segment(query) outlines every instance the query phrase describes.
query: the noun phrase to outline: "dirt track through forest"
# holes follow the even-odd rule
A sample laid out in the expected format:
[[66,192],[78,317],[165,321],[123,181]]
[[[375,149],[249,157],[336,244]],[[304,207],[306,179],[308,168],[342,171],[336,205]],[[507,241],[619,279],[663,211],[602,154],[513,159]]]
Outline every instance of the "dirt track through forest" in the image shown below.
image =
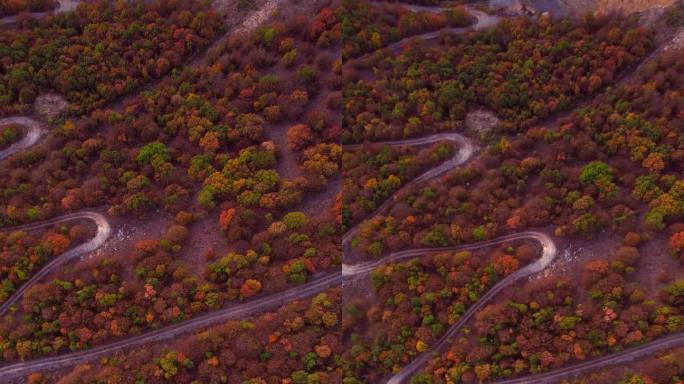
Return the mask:
[[[49,15],[54,15],[69,12],[75,10],[78,6],[81,0],[58,0],[59,6],[53,10],[42,12],[29,12],[25,14],[30,17],[36,19],[40,19],[45,17]],[[11,24],[17,22],[19,18],[24,15],[18,16],[11,16],[5,17],[0,19],[0,24]]]
[[37,143],[44,135],[46,131],[42,124],[38,121],[29,117],[21,116],[15,116],[0,119],[0,128],[4,126],[15,124],[23,126],[25,130],[21,139],[4,150],[0,150],[0,161],[28,148]]
[[67,251],[51,261],[27,281],[22,284],[20,288],[9,297],[0,307],[0,317],[4,316],[12,305],[13,305],[22,297],[24,292],[49,273],[69,261],[75,258],[91,252],[97,249],[104,244],[111,234],[111,227],[107,219],[99,213],[92,211],[84,211],[61,216],[34,224],[30,224],[4,229],[2,231],[28,231],[41,228],[68,221],[72,221],[84,219],[93,221],[97,228],[95,236],[88,241],[73,248]]
[[[506,277],[491,289],[476,303],[429,349],[421,354],[387,382],[393,384],[407,382],[425,363],[434,353],[447,344],[469,319],[497,293],[518,280],[544,270],[556,257],[557,249],[550,237],[540,232],[530,231],[505,236],[488,241],[457,247],[412,249],[391,254],[376,262],[343,265],[342,271],[320,276],[306,284],[248,302],[205,314],[174,325],[86,350],[63,355],[7,365],[0,368],[0,375],[6,380],[20,379],[30,372],[54,370],[81,363],[135,346],[168,339],[227,320],[245,317],[277,307],[287,302],[307,298],[327,289],[340,285],[343,280],[366,274],[381,264],[443,251],[476,249],[515,240],[530,239],[538,241],[542,247],[542,256],[538,260]],[[22,293],[50,271],[67,261],[97,249],[106,241],[111,232],[110,225],[104,216],[92,211],[85,211],[55,218],[42,222],[2,230],[28,230],[51,225],[68,220],[87,219],[94,221],[98,228],[96,236],[87,242],[70,250],[56,258],[25,284],[0,309],[0,314],[5,313],[9,307],[19,299]],[[666,348],[684,345],[684,333],[659,339],[625,351],[546,373],[501,382],[506,384],[529,383],[549,383],[565,377],[606,366],[624,362]],[[386,142],[387,145],[421,145],[444,140],[451,140],[460,144],[457,153],[450,159],[425,173],[404,187],[431,180],[461,165],[470,159],[475,151],[474,145],[465,137],[455,133],[441,133],[433,136],[402,141]],[[353,233],[354,228],[344,235],[343,244],[348,243]],[[371,217],[393,202],[390,197]],[[31,144],[24,149],[38,141],[41,135]],[[353,145],[344,148],[353,149]]]
[[[542,258],[508,276],[493,287],[469,309],[463,315],[439,340],[389,379],[388,384],[408,383],[413,376],[437,353],[441,351],[473,315],[500,291],[516,281],[542,271],[548,267],[556,257],[558,251],[552,240],[546,235],[540,232],[533,231],[505,236],[490,241],[475,244],[474,248],[470,246],[442,248],[428,248],[396,252],[376,261],[343,266],[343,276],[353,278],[360,274],[365,274],[383,264],[435,253],[441,251],[475,249],[498,244],[507,241],[526,239],[538,240],[542,246]],[[497,382],[501,384],[536,383],[552,383],[564,378],[619,363],[623,363],[660,350],[684,345],[684,332],[653,341],[638,347],[631,348],[626,351],[562,368],[539,375],[531,375],[526,377]],[[617,79],[616,85],[623,84],[646,62],[658,55],[668,43],[665,43],[643,58],[640,62]],[[413,38],[435,39],[443,31],[437,31],[403,39],[386,47],[395,52],[406,41]],[[348,231],[343,240],[343,248],[351,252],[350,243],[357,230],[358,226]],[[443,8],[436,6],[409,6],[415,12],[419,11],[438,12]],[[474,13],[478,20],[472,27],[448,29],[455,33],[465,33],[478,27],[480,15]],[[574,112],[574,107],[565,112],[557,114],[548,120],[556,124],[563,118]],[[372,217],[386,209],[391,198],[368,217]],[[406,145],[419,145],[420,139],[397,142]],[[424,181],[429,178],[429,172],[418,178]],[[415,184],[415,180],[401,188],[403,189]],[[496,24],[485,23],[490,27]]]

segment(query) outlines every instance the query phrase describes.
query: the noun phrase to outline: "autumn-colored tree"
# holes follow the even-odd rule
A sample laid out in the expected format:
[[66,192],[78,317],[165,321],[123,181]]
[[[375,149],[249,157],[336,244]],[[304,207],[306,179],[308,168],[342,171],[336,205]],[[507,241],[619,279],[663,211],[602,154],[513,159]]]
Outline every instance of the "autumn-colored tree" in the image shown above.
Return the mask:
[[299,151],[312,143],[313,139],[313,135],[311,130],[308,125],[301,124],[297,124],[290,127],[287,132],[288,146],[290,149]]
[[253,296],[260,291],[262,287],[261,283],[257,280],[249,279],[244,282],[240,288],[240,293],[243,297],[248,298]]
[[58,255],[66,251],[70,244],[70,239],[63,235],[59,234],[50,234],[46,239],[46,244],[48,248],[53,255]]
[[680,258],[680,261],[684,256],[684,231],[683,231],[672,234],[669,240],[669,244],[673,254],[674,255]]
[[221,228],[225,231],[229,229],[236,212],[235,208],[230,208],[221,212],[219,219],[219,224]]

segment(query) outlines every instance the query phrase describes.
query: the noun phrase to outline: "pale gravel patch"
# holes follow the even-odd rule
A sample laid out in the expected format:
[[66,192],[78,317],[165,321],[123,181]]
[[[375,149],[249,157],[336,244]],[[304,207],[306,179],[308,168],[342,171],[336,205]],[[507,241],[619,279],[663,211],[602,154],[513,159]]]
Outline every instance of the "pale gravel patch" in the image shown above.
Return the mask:
[[484,110],[476,110],[468,113],[465,120],[465,124],[468,129],[480,135],[486,134],[492,131],[498,125],[500,121],[493,112]]
[[579,259],[592,256],[593,252],[591,250],[581,249],[580,249],[571,245],[564,249],[559,254],[555,261],[544,270],[538,274],[528,277],[528,281],[531,281],[546,278],[567,272],[572,265]]
[[55,118],[63,111],[67,108],[68,102],[61,96],[57,94],[52,93],[49,93],[38,96],[34,103],[34,110],[36,114],[48,121]]

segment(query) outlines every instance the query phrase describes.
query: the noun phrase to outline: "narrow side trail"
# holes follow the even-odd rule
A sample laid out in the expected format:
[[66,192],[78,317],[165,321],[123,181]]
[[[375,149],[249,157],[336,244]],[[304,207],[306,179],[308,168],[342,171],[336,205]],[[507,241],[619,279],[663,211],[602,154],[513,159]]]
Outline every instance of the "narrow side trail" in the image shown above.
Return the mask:
[[[427,171],[418,177],[411,181],[411,184],[417,184],[436,177],[464,163],[470,159],[477,149],[474,143],[468,138],[460,134],[451,132],[445,132],[423,137],[411,139],[392,141],[367,143],[371,145],[400,146],[420,146],[432,144],[444,141],[449,141],[457,145],[457,149],[452,157],[439,165]],[[354,144],[350,145],[344,145],[342,149],[351,151],[361,149],[364,144]]]
[[557,253],[556,247],[553,241],[547,234],[536,231],[527,231],[503,236],[490,240],[474,243],[448,247],[428,248],[420,248],[401,251],[392,253],[375,261],[363,262],[352,265],[343,264],[342,273],[343,277],[351,277],[368,273],[377,268],[383,265],[391,263],[397,263],[412,258],[444,252],[471,251],[502,244],[513,241],[530,239],[538,242],[542,248],[542,255],[539,259],[523,268],[513,273],[499,283],[503,283],[508,278],[516,276],[518,278],[528,276],[543,270],[553,261]]

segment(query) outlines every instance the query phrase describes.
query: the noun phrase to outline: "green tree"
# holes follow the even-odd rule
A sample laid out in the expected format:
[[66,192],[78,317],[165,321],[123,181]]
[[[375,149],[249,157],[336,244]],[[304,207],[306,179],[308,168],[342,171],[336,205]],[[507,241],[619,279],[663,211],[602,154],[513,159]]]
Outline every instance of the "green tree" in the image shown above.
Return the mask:
[[165,144],[157,141],[146,145],[141,149],[136,159],[138,163],[142,165],[146,165],[152,163],[162,162],[166,162],[170,160],[170,156],[169,151]]
[[601,161],[594,161],[584,166],[581,172],[580,177],[580,182],[587,184],[594,183],[599,180],[603,179],[606,180],[611,181],[613,177],[613,172],[611,167],[607,164]]

